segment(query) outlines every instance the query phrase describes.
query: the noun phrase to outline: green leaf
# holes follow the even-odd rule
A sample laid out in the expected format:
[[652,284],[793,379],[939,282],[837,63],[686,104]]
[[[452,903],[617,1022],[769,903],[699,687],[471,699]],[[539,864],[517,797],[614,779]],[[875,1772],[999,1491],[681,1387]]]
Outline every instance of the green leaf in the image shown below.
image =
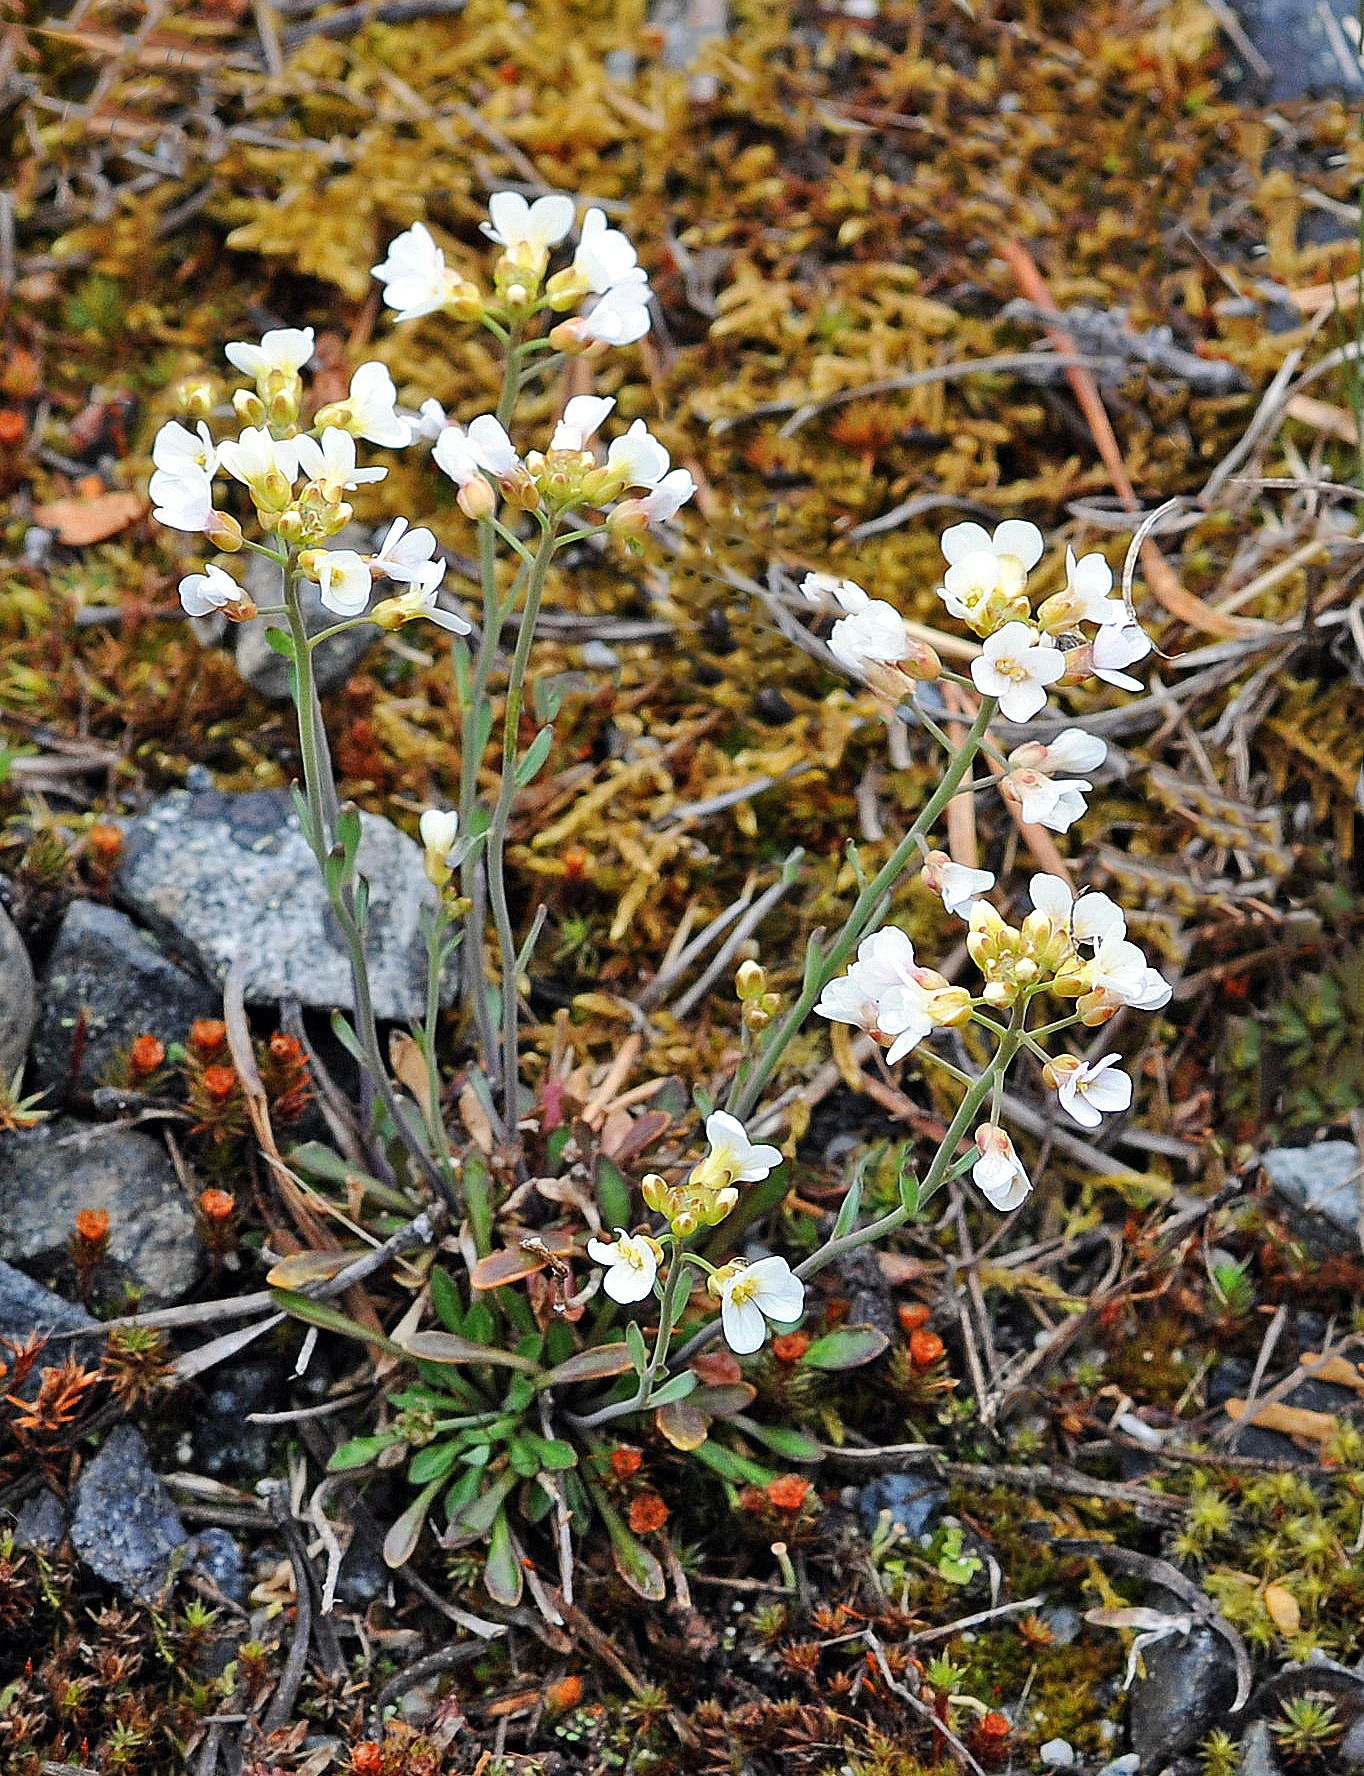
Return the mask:
[[[448,1521],[476,1499],[483,1479],[481,1464],[466,1468],[447,1490],[443,1502],[443,1506]],[[483,1452],[486,1457],[489,1453],[485,1447]],[[469,1454],[464,1459],[469,1461]]]
[[633,1218],[631,1188],[628,1180],[620,1169],[605,1154],[597,1153],[593,1168],[594,1192],[604,1225],[609,1229],[629,1228]]
[[268,625],[264,633],[266,642],[272,651],[291,662],[296,658],[292,634],[286,629]]
[[572,1127],[566,1123],[551,1131],[546,1142],[547,1169],[550,1176],[558,1176],[562,1167],[564,1151],[573,1137]]
[[591,1496],[611,1540],[614,1561],[618,1574],[630,1588],[648,1601],[659,1602],[665,1598],[666,1592],[663,1570],[657,1559],[636,1539],[598,1488],[591,1487]]
[[753,1402],[757,1389],[748,1383],[720,1384],[697,1387],[690,1396],[690,1404],[695,1410],[713,1417],[729,1418]]
[[553,739],[553,730],[550,725],[541,729],[517,765],[514,780],[517,788],[522,788],[529,784],[543,767],[548,757]]
[[571,1444],[563,1440],[533,1437],[529,1439],[537,1449],[542,1468],[551,1471],[561,1471],[576,1467],[578,1458],[576,1450]]
[[817,1370],[832,1371],[851,1369],[872,1361],[883,1353],[890,1342],[884,1333],[872,1326],[838,1326],[811,1343],[801,1359],[802,1363]]
[[328,1472],[339,1472],[365,1466],[376,1459],[385,1450],[402,1439],[397,1432],[391,1432],[377,1435],[356,1437],[341,1445],[332,1455],[327,1464]]
[[694,1451],[696,1458],[711,1468],[723,1478],[736,1484],[753,1484],[764,1488],[777,1477],[773,1471],[711,1439]]
[[436,1480],[427,1485],[390,1528],[383,1543],[383,1559],[392,1570],[402,1567],[414,1552],[421,1535],[431,1503],[444,1480]]
[[292,1291],[271,1290],[277,1308],[307,1323],[375,1346],[390,1354],[400,1357],[409,1354],[384,1334],[362,1326],[340,1310]]
[[458,1289],[448,1272],[437,1265],[430,1271],[429,1282],[431,1299],[438,1316],[447,1330],[459,1336],[466,1336],[466,1328]]
[[577,1353],[544,1374],[538,1384],[542,1388],[610,1378],[633,1372],[635,1366],[629,1345],[623,1342],[589,1348]]
[[867,1165],[871,1156],[867,1153],[859,1162],[852,1181],[840,1207],[832,1236],[836,1240],[848,1235],[856,1225],[861,1206],[863,1191],[863,1182]]
[[824,1452],[820,1444],[806,1433],[787,1426],[772,1426],[758,1423],[740,1414],[735,1414],[731,1420],[735,1427],[788,1461],[799,1463],[813,1463],[823,1460]]
[[493,1601],[508,1608],[515,1607],[521,1599],[524,1576],[520,1563],[516,1557],[505,1512],[499,1511],[493,1525],[483,1575],[485,1588]]
[[533,1446],[528,1437],[521,1436],[511,1439],[507,1446],[508,1459],[513,1469],[524,1478],[532,1478],[540,1471],[541,1463],[538,1451]]
[[920,1180],[907,1168],[901,1172],[898,1182],[898,1187],[901,1203],[910,1217],[918,1217],[921,1204]]
[[693,1370],[687,1369],[675,1376],[649,1398],[648,1407],[655,1408],[685,1399],[695,1391],[699,1384],[699,1378]]
[[445,1479],[457,1465],[464,1446],[462,1440],[451,1440],[432,1444],[417,1451],[409,1464],[407,1476],[410,1483],[420,1485],[434,1479]]
[[636,1372],[642,1374],[649,1362],[649,1355],[643,1333],[637,1322],[630,1320],[625,1325],[625,1340]]
[[450,1527],[455,1536],[472,1541],[489,1533],[508,1494],[520,1478],[513,1471],[504,1471],[474,1501],[463,1508],[450,1520]]
[[490,1364],[534,1373],[539,1371],[536,1363],[516,1353],[486,1345],[443,1331],[411,1333],[403,1346],[391,1345],[392,1350],[427,1362],[458,1364]]

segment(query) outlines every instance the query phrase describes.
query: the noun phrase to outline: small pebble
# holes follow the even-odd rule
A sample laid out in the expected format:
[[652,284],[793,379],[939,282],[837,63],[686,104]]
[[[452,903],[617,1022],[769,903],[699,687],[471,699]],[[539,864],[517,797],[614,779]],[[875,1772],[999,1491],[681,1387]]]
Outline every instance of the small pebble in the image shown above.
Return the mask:
[[1051,1768],[1069,1768],[1075,1764],[1076,1758],[1074,1750],[1068,1742],[1059,1738],[1048,1741],[1040,1747],[1039,1755],[1043,1764]]

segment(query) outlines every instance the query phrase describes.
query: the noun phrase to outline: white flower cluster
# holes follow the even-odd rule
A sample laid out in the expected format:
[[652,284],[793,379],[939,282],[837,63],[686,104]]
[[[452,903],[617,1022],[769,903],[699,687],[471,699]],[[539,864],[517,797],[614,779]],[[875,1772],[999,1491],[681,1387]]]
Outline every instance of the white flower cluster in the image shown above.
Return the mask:
[[[977,997],[916,963],[911,939],[896,927],[886,927],[863,940],[851,967],[826,987],[814,1010],[827,1018],[862,1029],[886,1049],[890,1064],[904,1057],[937,1027],[959,1027],[971,1021],[978,1008],[991,1012],[1043,989],[1075,1001],[1078,1021],[1091,1026],[1104,1023],[1124,1006],[1153,1011],[1169,1001],[1172,988],[1127,936],[1125,914],[1109,897],[1097,892],[1076,897],[1064,878],[1038,873],[1029,884],[1034,911],[1016,929],[982,897],[995,883],[989,872],[966,869],[934,851],[925,862],[925,880],[941,896],[948,911],[968,919],[967,950],[984,977],[984,988]],[[1043,1076],[1057,1094],[1058,1106],[1083,1127],[1098,1127],[1103,1114],[1126,1110],[1132,1102],[1132,1084],[1111,1053],[1092,1063],[1067,1054],[1048,1059]],[[1001,1210],[1017,1208],[1032,1187],[1008,1137],[992,1121],[977,1129],[974,1179],[992,1205]]]
[[[955,524],[943,534],[942,547],[948,566],[938,593],[949,611],[983,639],[982,652],[972,663],[971,676],[980,693],[997,698],[1002,716],[1016,723],[1028,722],[1046,706],[1049,687],[1094,676],[1129,690],[1141,685],[1122,669],[1148,654],[1152,643],[1123,599],[1112,594],[1113,574],[1105,558],[1096,552],[1078,559],[1067,550],[1065,589],[1033,607],[1027,591],[1028,574],[1045,552],[1042,534],[1034,524],[1010,519],[990,533],[976,523]],[[828,647],[841,666],[894,704],[913,691],[915,682],[939,677],[942,669],[934,650],[915,637],[894,605],[872,598],[853,580],[812,572],[800,587],[809,599],[844,612],[829,635]],[[1054,760],[1055,770],[1094,769],[1103,759],[1092,741],[1084,756]],[[1045,807],[1047,815],[1024,813],[1023,818],[1053,825],[1060,803],[1034,793],[1031,804]],[[1019,762],[1022,770],[1046,768],[1032,760]],[[1096,633],[1086,640],[1083,625],[1091,625]]]
[[[328,549],[323,545],[349,522],[353,510],[343,496],[359,486],[383,480],[386,468],[357,466],[356,439],[388,447],[403,448],[414,438],[414,423],[398,412],[392,376],[380,362],[364,363],[354,372],[346,398],[319,409],[307,431],[298,425],[303,394],[301,373],[314,356],[313,329],[281,329],[267,332],[259,343],[233,342],[225,348],[229,363],[254,380],[255,390],[239,389],[232,405],[244,425],[237,438],[215,442],[203,418],[191,429],[174,420],[161,427],[154,442],[150,491],[156,519],[173,529],[203,534],[220,549],[236,553],[244,544],[239,522],[214,506],[214,479],[221,472],[247,488],[263,533],[299,548],[298,565],[318,586],[322,605],[344,619],[367,611],[375,578],[386,578],[404,588],[371,611],[373,620],[390,629],[421,616],[459,634],[471,627],[459,614],[438,607],[436,598],[446,570],[433,533],[395,518],[376,553]],[[181,604],[192,617],[219,610],[238,620],[255,614],[251,601],[224,568],[212,564],[180,581]]]
[[583,312],[556,325],[550,338],[556,349],[569,351],[634,343],[650,330],[650,288],[633,246],[622,232],[610,227],[602,209],[592,206],[584,214],[571,264],[544,281],[552,250],[568,238],[575,224],[575,202],[567,195],[549,194],[530,203],[517,192],[503,191],[492,195],[483,233],[503,249],[494,272],[495,293],[485,297],[475,284],[450,269],[444,251],[420,221],[392,241],[386,259],[374,268],[374,275],[385,287],[385,301],[400,322],[442,311],[467,320],[521,321],[541,307],[560,313],[587,303]]

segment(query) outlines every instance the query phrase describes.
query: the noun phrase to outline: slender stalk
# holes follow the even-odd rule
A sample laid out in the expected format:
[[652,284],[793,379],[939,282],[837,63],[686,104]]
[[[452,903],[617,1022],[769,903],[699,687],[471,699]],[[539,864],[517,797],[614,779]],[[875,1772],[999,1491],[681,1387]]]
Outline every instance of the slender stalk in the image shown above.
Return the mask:
[[[486,517],[478,522],[479,557],[483,612],[482,631],[461,719],[462,741],[459,811],[459,830],[467,837],[472,836],[482,750],[482,717],[498,643],[501,621],[496,578],[496,535],[492,519]],[[496,1039],[486,982],[486,864],[481,849],[472,848],[461,867],[461,890],[471,904],[466,922],[462,967],[465,1002],[471,1013],[478,1042],[486,1066],[491,1070],[496,1066]]]
[[526,671],[538,612],[556,545],[553,533],[545,533],[529,575],[516,646],[509,673],[504,713],[501,779],[489,830],[485,856],[490,903],[501,954],[502,992],[502,1056],[501,1079],[506,1133],[513,1138],[519,1118],[519,1069],[517,955],[508,902],[505,872],[505,839],[515,793],[519,727]]
[[613,1402],[586,1414],[568,1414],[576,1429],[585,1430],[647,1408],[656,1383],[665,1375],[679,1288],[687,1268],[686,1259],[679,1242],[674,1241],[671,1261],[662,1293],[658,1331],[650,1361],[640,1376],[634,1394],[626,1400]]
[[[305,798],[309,813],[309,843],[326,881],[326,864],[336,840],[339,805],[299,593],[299,575],[286,566],[284,588],[286,609],[294,652],[294,685]],[[372,1084],[405,1148],[431,1185],[452,1201],[451,1185],[410,1124],[393,1091],[380,1046],[365,953],[365,941],[351,875],[344,875],[330,898],[340,926],[350,966],[356,1031]]]
[[882,914],[893,886],[926,835],[956,793],[979,749],[998,704],[994,698],[984,698],[973,725],[938,787],[880,871],[860,893],[840,934],[818,953],[816,965],[807,969],[809,978],[791,1010],[770,1031],[751,1069],[739,1068],[726,1108],[742,1121],[751,1114],[790,1041],[798,1031],[827,984],[848,959],[868,930]]

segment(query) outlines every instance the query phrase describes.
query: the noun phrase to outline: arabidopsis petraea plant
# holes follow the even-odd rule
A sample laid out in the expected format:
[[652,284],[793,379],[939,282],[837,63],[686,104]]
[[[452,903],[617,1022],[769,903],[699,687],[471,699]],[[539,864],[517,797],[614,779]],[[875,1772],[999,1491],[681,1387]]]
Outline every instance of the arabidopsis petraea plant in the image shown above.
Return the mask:
[[721,1299],[721,1322],[724,1339],[736,1354],[745,1355],[758,1351],[766,1337],[768,1320],[782,1325],[798,1319],[804,1310],[804,1284],[793,1273],[785,1259],[771,1255],[747,1265],[735,1260],[711,1280]]

